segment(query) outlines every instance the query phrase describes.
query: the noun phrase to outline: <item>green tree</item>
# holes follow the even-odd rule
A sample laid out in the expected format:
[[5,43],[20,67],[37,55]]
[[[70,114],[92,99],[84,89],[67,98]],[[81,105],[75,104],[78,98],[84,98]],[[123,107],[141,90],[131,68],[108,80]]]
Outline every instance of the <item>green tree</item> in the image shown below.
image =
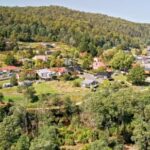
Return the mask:
[[15,147],[16,150],[29,150],[30,144],[30,140],[28,136],[26,135],[21,135],[19,138]]
[[1,92],[0,94],[0,102],[1,102],[4,100],[4,96]]
[[111,150],[111,148],[109,148],[108,143],[108,142],[102,140],[98,140],[94,142],[89,146],[88,150],[101,150],[99,149],[107,150]]
[[18,85],[18,81],[16,77],[16,75],[13,75],[10,80],[10,83],[15,86]]
[[16,142],[19,137],[21,133],[21,129],[19,125],[20,124],[20,120],[15,116],[12,115],[10,116],[5,117],[2,123],[0,123],[0,134],[1,132],[0,137],[0,149],[4,150],[6,149],[10,149],[12,145]]
[[81,65],[83,69],[89,69],[91,64],[91,61],[87,58],[83,60],[82,65]]
[[53,127],[49,127],[45,126],[43,127],[42,127],[40,131],[39,136],[34,139],[31,143],[30,150],[35,150],[39,149],[46,150],[59,150],[59,134],[57,129]]
[[128,54],[124,53],[126,52],[120,51],[119,52],[115,54],[111,61],[111,66],[115,69],[124,70],[125,69],[129,69],[131,66],[133,62],[133,60],[134,60],[132,55]]
[[24,93],[25,100],[26,99],[31,102],[35,102],[33,101],[37,100],[36,92],[34,88],[35,87],[30,86],[32,87],[25,87],[23,94]]
[[5,59],[5,64],[8,65],[16,65],[17,60],[16,59],[12,54],[8,54]]
[[134,67],[129,71],[128,80],[132,82],[132,83],[136,85],[140,85],[144,83],[145,81],[144,69],[143,68],[139,66],[136,66]]
[[134,127],[133,134],[133,138],[132,136],[133,142],[134,140],[137,146],[138,144],[138,147],[142,150],[149,150],[150,148],[150,127],[149,122],[147,122],[138,117],[139,118],[135,120],[132,124]]

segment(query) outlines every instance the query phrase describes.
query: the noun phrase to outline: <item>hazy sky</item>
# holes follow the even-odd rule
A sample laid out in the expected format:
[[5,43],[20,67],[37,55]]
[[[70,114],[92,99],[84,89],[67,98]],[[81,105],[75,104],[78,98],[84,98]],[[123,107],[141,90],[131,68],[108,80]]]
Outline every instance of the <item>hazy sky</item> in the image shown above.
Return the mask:
[[83,11],[101,13],[106,14],[111,16],[120,17],[129,20],[137,22],[143,22],[150,23],[150,0],[0,0],[0,5],[3,6],[40,6],[45,5],[43,6],[54,5],[58,5],[63,6],[74,9]]

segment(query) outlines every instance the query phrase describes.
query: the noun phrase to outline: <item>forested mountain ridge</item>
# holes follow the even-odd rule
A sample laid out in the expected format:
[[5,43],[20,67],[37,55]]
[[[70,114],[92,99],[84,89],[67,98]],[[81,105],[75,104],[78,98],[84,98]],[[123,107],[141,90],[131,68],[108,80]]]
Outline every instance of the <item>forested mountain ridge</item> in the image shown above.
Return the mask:
[[82,51],[89,51],[95,55],[100,48],[105,49],[110,48],[116,46],[122,46],[123,49],[127,49],[130,47],[138,47],[144,44],[148,43],[150,35],[150,24],[143,24],[135,23],[127,21],[117,18],[110,17],[105,15],[89,13],[71,10],[63,7],[53,6],[48,7],[0,7],[0,37],[3,39],[7,39],[25,41],[61,41],[77,47]]

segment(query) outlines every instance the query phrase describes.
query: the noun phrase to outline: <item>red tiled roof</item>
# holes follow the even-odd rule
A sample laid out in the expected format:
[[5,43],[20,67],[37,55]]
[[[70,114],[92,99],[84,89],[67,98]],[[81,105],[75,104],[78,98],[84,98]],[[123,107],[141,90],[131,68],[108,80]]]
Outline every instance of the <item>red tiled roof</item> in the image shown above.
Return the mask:
[[67,71],[66,68],[62,67],[60,68],[52,68],[48,70],[61,73],[63,73]]
[[1,68],[0,67],[0,71],[6,71],[4,70],[9,71],[13,71],[18,69],[18,67],[14,66],[9,66]]

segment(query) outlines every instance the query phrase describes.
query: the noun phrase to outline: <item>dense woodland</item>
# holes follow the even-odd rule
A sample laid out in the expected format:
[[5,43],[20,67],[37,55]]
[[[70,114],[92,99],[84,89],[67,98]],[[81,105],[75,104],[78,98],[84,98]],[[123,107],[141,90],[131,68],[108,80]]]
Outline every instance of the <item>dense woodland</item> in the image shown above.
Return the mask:
[[55,6],[48,7],[28,7],[22,8],[16,7],[12,8],[6,7],[0,7],[0,39],[1,37],[0,49],[3,50],[4,48],[9,49],[9,47],[7,47],[8,41],[23,41],[27,42],[36,41],[61,41],[66,43],[78,47],[82,51],[87,51],[94,55],[101,52],[101,49],[107,49],[112,47],[117,46],[123,49],[138,48],[144,45],[149,44],[150,30],[150,25],[145,24],[141,24],[129,22],[118,18],[118,19],[104,15],[98,14],[87,13],[76,11],[61,7]]
[[[62,99],[61,97],[47,94],[38,96],[38,98],[41,103],[40,108],[34,108],[30,109],[20,105],[15,105],[12,101],[0,108],[0,149],[5,150],[9,149],[14,150],[58,150],[61,148],[65,150],[67,147],[72,146],[76,150],[76,145],[82,144],[81,150],[98,150],[102,149],[107,150],[123,150],[127,144],[131,144],[135,145],[137,150],[149,150],[150,146],[150,110],[149,112],[150,104],[149,98],[150,98],[149,90],[144,92],[136,91],[122,84],[114,83],[110,84],[105,84],[96,92],[87,96],[81,105],[77,105],[68,97]],[[25,96],[24,101],[33,102],[35,94],[34,89],[26,89],[24,93]],[[0,95],[1,101],[3,100],[3,95]],[[51,107],[46,106],[48,103]]]

